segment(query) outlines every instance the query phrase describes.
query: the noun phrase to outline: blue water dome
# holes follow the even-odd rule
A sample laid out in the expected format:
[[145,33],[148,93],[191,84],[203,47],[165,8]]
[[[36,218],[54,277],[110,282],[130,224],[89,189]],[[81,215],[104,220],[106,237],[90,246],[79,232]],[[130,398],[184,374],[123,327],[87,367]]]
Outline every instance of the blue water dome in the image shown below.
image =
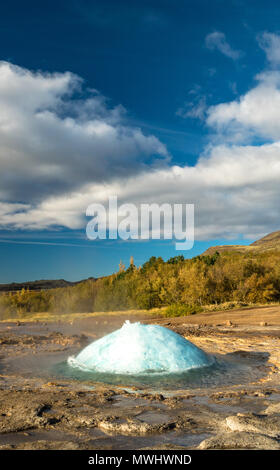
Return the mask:
[[174,373],[179,373],[190,369],[208,366],[213,363],[213,359],[193,344],[178,334],[164,327],[157,325],[148,325],[126,321],[120,329],[93,342],[86,347],[75,357],[70,356],[67,363],[73,367],[88,371],[118,374]]

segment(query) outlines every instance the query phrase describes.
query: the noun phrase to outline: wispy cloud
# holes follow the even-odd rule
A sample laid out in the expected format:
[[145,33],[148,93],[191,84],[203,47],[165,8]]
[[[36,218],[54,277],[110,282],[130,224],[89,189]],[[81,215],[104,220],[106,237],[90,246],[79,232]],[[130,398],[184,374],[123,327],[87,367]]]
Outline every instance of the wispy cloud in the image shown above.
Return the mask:
[[62,243],[50,242],[32,241],[18,240],[0,239],[0,243],[7,244],[15,244],[34,245],[40,245],[66,247],[76,247],[91,248],[94,247],[90,244],[84,244]]
[[179,108],[176,113],[179,116],[183,118],[196,118],[202,120],[204,120],[206,113],[207,108],[206,97],[204,96],[200,96],[202,97],[197,97],[197,99],[193,101],[189,102],[187,100],[184,104],[184,106]]
[[214,31],[216,32],[211,33],[206,36],[205,41],[206,47],[210,49],[211,50],[215,50],[215,49],[219,51],[224,55],[229,58],[236,60],[240,58],[242,54],[242,52],[238,50],[233,49],[229,43],[227,42],[226,37],[224,33],[219,31]]
[[197,84],[191,89],[190,89],[188,93],[189,99],[184,102],[183,106],[177,109],[176,114],[177,115],[183,118],[194,118],[204,120],[206,116],[207,104],[207,100],[206,96],[202,93],[201,86]]
[[271,64],[273,66],[278,66],[280,63],[280,36],[274,33],[265,32],[259,35],[258,35],[257,39],[260,46],[265,52],[267,57],[267,59]]

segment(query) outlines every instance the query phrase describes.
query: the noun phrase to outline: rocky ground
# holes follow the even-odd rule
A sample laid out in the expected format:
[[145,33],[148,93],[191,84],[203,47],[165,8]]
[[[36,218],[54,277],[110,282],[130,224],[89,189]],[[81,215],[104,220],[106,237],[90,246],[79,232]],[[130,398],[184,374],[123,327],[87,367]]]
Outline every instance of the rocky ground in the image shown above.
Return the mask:
[[229,373],[221,383],[174,389],[141,386],[135,387],[100,384],[89,381],[81,382],[51,375],[49,365],[63,360],[78,351],[91,341],[116,328],[123,319],[115,319],[112,325],[104,317],[77,324],[0,323],[0,449],[227,449],[280,449],[280,325],[243,322],[239,325],[223,318],[225,313],[221,313],[218,324],[195,323],[195,316],[188,318],[154,320],[149,323],[159,323],[178,332],[206,351],[241,367],[240,381],[237,373],[232,381]]

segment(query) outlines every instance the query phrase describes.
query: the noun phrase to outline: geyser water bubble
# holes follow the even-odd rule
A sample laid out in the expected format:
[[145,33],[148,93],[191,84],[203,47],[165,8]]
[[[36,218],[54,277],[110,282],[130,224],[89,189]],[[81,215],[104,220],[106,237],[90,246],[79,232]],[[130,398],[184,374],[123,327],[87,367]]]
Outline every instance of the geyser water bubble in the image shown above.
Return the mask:
[[68,357],[68,364],[73,367],[77,367],[83,370],[108,373],[127,374],[166,373],[179,373],[190,369],[210,366],[214,360],[193,344],[181,336],[166,328],[158,325],[145,325],[138,322],[132,324],[127,320],[120,329],[93,342],[84,349],[75,357]]

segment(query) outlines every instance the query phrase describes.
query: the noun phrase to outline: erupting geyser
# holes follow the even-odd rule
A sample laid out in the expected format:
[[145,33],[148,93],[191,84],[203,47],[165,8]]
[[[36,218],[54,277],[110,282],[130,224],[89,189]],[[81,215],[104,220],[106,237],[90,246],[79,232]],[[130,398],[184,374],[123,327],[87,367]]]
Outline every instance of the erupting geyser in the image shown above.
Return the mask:
[[68,362],[72,367],[76,367],[88,371],[123,374],[168,373],[179,373],[187,370],[211,365],[213,361],[212,357],[207,356],[204,352],[193,344],[174,332],[164,327],[156,325],[145,325],[138,322],[132,324],[127,320],[120,329],[98,340],[93,342],[84,349],[75,357],[69,357]]

